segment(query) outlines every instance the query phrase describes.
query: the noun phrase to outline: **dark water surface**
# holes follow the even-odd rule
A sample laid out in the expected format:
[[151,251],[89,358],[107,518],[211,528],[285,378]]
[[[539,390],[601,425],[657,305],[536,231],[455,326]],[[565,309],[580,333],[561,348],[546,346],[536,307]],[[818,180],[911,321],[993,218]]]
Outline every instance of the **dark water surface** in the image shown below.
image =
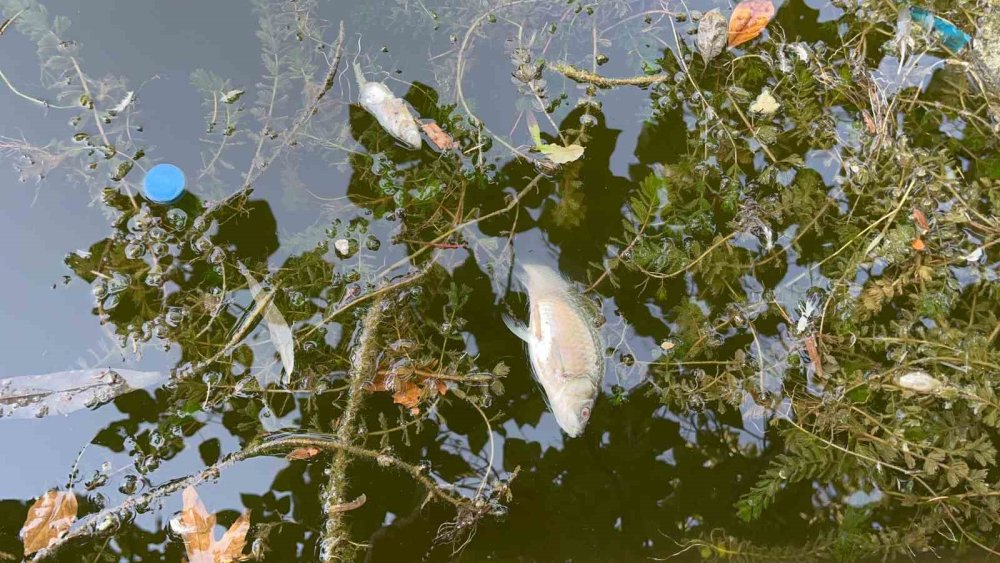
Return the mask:
[[[827,1],[782,1],[766,36],[706,66],[693,50],[691,11],[732,10],[727,3],[524,1],[499,6],[485,0],[242,1],[62,0],[46,4],[49,19],[65,15],[73,25],[61,33],[93,82],[110,88],[96,106],[106,111],[128,90],[136,99],[104,125],[121,153],[145,152],[122,182],[112,178],[123,158],[92,156],[75,134],[101,135],[78,97],[51,77],[66,60],[41,59],[18,22],[0,37],[0,71],[23,93],[74,109],[45,108],[0,88],[0,131],[10,166],[0,176],[0,257],[6,266],[0,310],[0,379],[75,369],[126,368],[174,373],[173,381],[63,416],[0,418],[0,560],[21,558],[20,530],[33,499],[50,489],[74,489],[82,517],[119,505],[129,496],[195,473],[275,432],[330,434],[343,422],[352,357],[369,300],[322,322],[336,307],[435,264],[418,280],[387,296],[375,348],[379,371],[402,362],[452,375],[489,374],[500,361],[510,368],[500,387],[454,382],[443,396],[424,390],[415,415],[385,392],[366,392],[350,439],[362,447],[419,467],[440,487],[468,500],[482,515],[448,538],[440,527],[456,518],[456,507],[433,501],[413,478],[361,455],[337,479],[346,500],[365,494],[367,502],[347,515],[340,544],[321,546],[331,455],[293,462],[276,453],[239,461],[198,486],[199,496],[225,527],[248,509],[254,554],[268,561],[317,560],[332,550],[345,559],[380,561],[630,561],[657,558],[810,559],[925,556],[936,552],[977,559],[994,546],[996,510],[954,504],[963,527],[900,497],[925,493],[912,483],[887,492],[880,473],[906,456],[868,445],[866,436],[899,436],[893,447],[949,448],[953,467],[968,443],[982,446],[983,497],[996,492],[995,428],[976,430],[960,397],[934,403],[873,386],[862,401],[850,392],[885,373],[890,380],[911,365],[915,352],[851,348],[847,336],[881,338],[885,327],[911,322],[913,337],[965,348],[949,321],[986,352],[942,361],[960,394],[995,375],[996,233],[988,191],[975,193],[987,226],[926,239],[949,252],[939,306],[902,303],[865,315],[834,304],[824,352],[835,358],[824,381],[803,344],[818,321],[798,329],[802,304],[844,291],[854,303],[870,279],[914,257],[866,259],[866,254],[902,254],[915,236],[910,209],[921,206],[945,230],[949,200],[929,189],[887,222],[903,250],[883,250],[864,227],[895,206],[910,165],[883,163],[867,191],[852,192],[852,163],[881,162],[865,133],[866,106],[850,95],[852,61],[914,99],[960,106],[952,85],[961,74],[938,63],[949,54],[928,48],[911,76],[898,77],[896,57],[880,45],[892,39],[895,8],[872,7],[871,23]],[[509,279],[510,257],[551,265],[585,288],[602,313],[608,364],[602,392],[584,436],[572,440],[561,432],[531,376],[522,343],[503,326],[503,312],[524,317],[525,299]],[[976,119],[993,124],[981,104],[945,117],[912,104],[885,119],[910,135],[909,146],[958,156],[925,168],[958,184],[999,177],[995,135],[975,135]],[[532,146],[524,114],[535,114],[548,141],[561,142],[527,87],[513,79],[512,50],[519,44],[551,63],[565,60],[609,77],[669,73],[664,84],[597,90],[544,69],[550,117],[571,142],[583,131],[584,158],[558,169],[516,157]],[[117,532],[76,540],[54,556],[65,561],[180,561],[185,547],[168,523],[182,507],[180,493],[165,496],[111,526]],[[152,254],[130,259],[124,247],[143,230],[127,193],[139,191],[143,170],[159,162],[173,162],[187,172],[186,225],[167,230],[166,281],[160,288],[144,284]],[[761,516],[747,522],[736,506],[781,455],[806,456],[774,423],[784,416],[803,422],[833,403],[853,405],[879,429],[854,429],[830,406],[843,425],[825,434],[817,450],[852,454],[788,476]],[[358,107],[354,62],[458,138],[463,155],[404,150]],[[295,331],[296,374],[286,382],[262,322],[236,350],[219,356],[252,302],[236,261],[278,288],[274,302]],[[813,62],[781,75],[775,44],[799,42],[844,83],[836,95],[817,87]],[[344,60],[332,86],[304,127],[296,124],[325,74],[340,20],[345,28]],[[69,155],[41,179],[26,173],[22,141]],[[697,82],[737,134],[731,152],[689,87]],[[93,289],[117,271],[131,276],[116,307],[99,306]],[[783,104],[775,124],[747,109],[766,85]],[[198,225],[203,209],[240,190],[250,169],[254,193]],[[655,245],[632,245],[643,192],[661,204],[641,230]],[[534,183],[513,209],[432,242],[456,223],[497,210]],[[887,428],[907,417],[927,416],[927,436]],[[933,441],[937,426],[973,428],[946,446]],[[4,0],[3,17],[40,7],[29,0]],[[857,263],[825,262],[849,240]],[[166,227],[167,209],[137,198]],[[913,521],[924,535],[887,538]],[[292,130],[298,135],[273,162],[267,159]],[[674,31],[690,46],[678,64]],[[350,257],[334,252],[340,238],[351,239]],[[217,101],[230,90],[246,90],[234,104]],[[228,137],[221,110],[239,118]],[[960,257],[985,244],[977,265]],[[867,51],[845,56],[865,33]],[[217,125],[205,131],[216,98]],[[485,126],[477,135],[467,109]],[[598,50],[609,62],[591,66]],[[948,494],[963,495],[962,480]]]

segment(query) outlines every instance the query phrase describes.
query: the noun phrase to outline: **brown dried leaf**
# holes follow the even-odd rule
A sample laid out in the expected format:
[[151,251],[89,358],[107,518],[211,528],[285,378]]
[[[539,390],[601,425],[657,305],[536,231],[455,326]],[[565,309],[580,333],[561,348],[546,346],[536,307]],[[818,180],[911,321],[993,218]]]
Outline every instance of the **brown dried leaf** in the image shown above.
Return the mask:
[[402,381],[397,385],[397,389],[392,395],[394,403],[399,404],[412,409],[416,407],[420,400],[422,395],[422,390],[421,386],[409,381]]
[[704,14],[699,24],[698,31],[696,38],[696,44],[702,57],[706,62],[716,57],[725,49],[727,41],[727,21],[723,14],[716,8]]
[[815,336],[810,334],[805,340],[805,346],[811,362],[818,378],[823,378],[822,360],[817,346]]
[[[419,371],[404,370],[399,373],[380,372],[374,379],[367,383],[365,388],[370,392],[391,391],[394,403],[402,405],[410,409],[413,414],[419,414],[418,404],[431,390],[431,385],[435,388],[438,394],[443,395],[447,394],[448,386],[446,381],[436,377],[430,373]],[[412,377],[412,379],[403,379],[403,377]]]
[[422,129],[436,147],[441,150],[449,150],[454,148],[458,148],[458,143],[436,123],[434,122],[421,122],[420,125]]
[[775,8],[771,0],[745,0],[736,6],[730,18],[728,33],[728,46],[732,48],[755,38],[760,35],[775,14]]
[[286,455],[286,459],[291,460],[307,460],[319,454],[321,450],[312,446],[301,448],[297,448],[293,450]]
[[69,491],[50,490],[40,497],[36,501],[29,509],[25,522],[20,532],[20,536],[23,542],[26,556],[46,548],[67,532],[76,518],[78,507],[77,499],[73,493]]
[[244,512],[231,526],[224,534],[220,541],[213,546],[213,551],[214,563],[227,563],[244,559],[242,553],[246,543],[246,537],[250,527],[249,512]]
[[442,379],[434,378],[433,383],[436,388],[438,394],[442,395],[446,395],[448,390],[448,386],[446,382]]
[[912,216],[918,227],[925,233],[930,230],[930,225],[928,220],[926,216],[922,211],[917,208],[913,208],[912,212]]
[[868,112],[864,111],[862,115],[866,128],[869,133],[873,135],[877,133],[877,129],[875,125],[874,121]]
[[189,563],[227,563],[244,559],[242,552],[245,546],[250,524],[249,513],[245,512],[237,519],[218,542],[214,539],[214,528],[216,521],[216,516],[207,512],[194,487],[188,485],[183,494],[183,508],[181,514],[171,521],[171,527],[184,541]]
[[364,505],[367,499],[364,493],[352,501],[335,505],[328,509],[328,513],[337,513],[346,512],[357,509]]
[[188,486],[183,493],[183,508],[174,529],[183,539],[188,557],[192,563],[200,559],[205,560],[206,554],[210,556],[213,542],[213,531],[216,521],[216,517],[208,512],[194,487]]

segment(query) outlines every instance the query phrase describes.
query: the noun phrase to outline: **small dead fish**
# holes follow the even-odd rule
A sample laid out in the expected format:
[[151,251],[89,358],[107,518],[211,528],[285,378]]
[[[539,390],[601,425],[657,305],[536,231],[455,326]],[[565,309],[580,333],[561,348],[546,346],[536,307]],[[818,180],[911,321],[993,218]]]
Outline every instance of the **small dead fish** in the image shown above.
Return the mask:
[[366,80],[359,65],[354,63],[355,75],[360,88],[359,103],[366,111],[370,113],[387,132],[410,148],[415,150],[421,148],[422,142],[418,124],[404,101],[396,96],[383,83]]
[[535,375],[545,391],[547,402],[560,427],[572,438],[581,435],[590,417],[595,400],[600,390],[604,373],[603,348],[598,330],[587,317],[582,299],[572,286],[555,271],[547,266],[525,264],[521,280],[527,290],[530,304],[530,319],[527,327],[508,317],[504,317],[504,321],[512,332],[527,343],[530,362]]

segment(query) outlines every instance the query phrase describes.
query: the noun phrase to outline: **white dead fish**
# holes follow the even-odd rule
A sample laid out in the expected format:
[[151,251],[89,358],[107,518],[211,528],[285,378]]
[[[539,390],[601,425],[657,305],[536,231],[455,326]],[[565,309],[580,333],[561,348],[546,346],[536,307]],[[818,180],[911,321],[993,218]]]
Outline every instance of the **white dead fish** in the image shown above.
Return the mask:
[[415,150],[421,148],[422,141],[420,135],[418,124],[404,101],[396,96],[383,83],[366,80],[359,65],[355,62],[354,71],[360,88],[359,103],[366,111],[370,113],[389,134],[410,148]]
[[530,307],[530,319],[527,327],[508,317],[503,319],[512,332],[527,343],[530,362],[535,375],[545,391],[548,404],[560,427],[572,438],[581,435],[591,415],[594,402],[600,390],[604,373],[603,348],[598,330],[587,317],[581,296],[555,271],[547,266],[523,264],[524,273],[521,279],[528,292]]

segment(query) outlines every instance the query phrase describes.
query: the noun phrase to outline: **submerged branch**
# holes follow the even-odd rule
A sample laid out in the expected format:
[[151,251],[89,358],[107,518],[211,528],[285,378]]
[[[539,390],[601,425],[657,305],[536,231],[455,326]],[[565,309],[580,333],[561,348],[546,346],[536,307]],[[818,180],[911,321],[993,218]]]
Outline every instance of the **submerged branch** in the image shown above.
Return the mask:
[[141,495],[128,497],[119,505],[104,510],[81,520],[77,527],[61,538],[53,541],[49,547],[37,553],[31,560],[36,562],[52,557],[73,540],[98,536],[115,531],[119,524],[126,521],[140,508],[149,506],[156,501],[188,487],[217,479],[223,470],[248,459],[263,455],[272,455],[303,447],[314,447],[323,451],[366,458],[383,467],[392,467],[407,473],[429,491],[431,497],[458,507],[464,502],[461,497],[444,491],[427,476],[422,469],[397,458],[383,455],[378,452],[342,442],[331,436],[306,434],[278,434],[234,453],[196,473],[164,484]]
[[[339,443],[350,445],[357,432],[356,420],[364,397],[364,385],[375,372],[376,368],[375,347],[377,341],[375,337],[383,312],[384,295],[380,295],[371,304],[361,323],[357,344],[352,355],[352,365],[348,375],[350,385],[347,396],[347,403],[336,430],[336,438]],[[329,561],[336,559],[352,559],[350,551],[354,545],[348,541],[344,512],[328,509],[322,535],[320,555],[322,560]],[[328,499],[326,506],[334,506],[346,501],[345,497],[347,476],[348,456],[346,451],[340,450],[335,452],[329,468],[329,479],[323,496]]]
[[605,77],[592,72],[580,69],[565,63],[553,63],[549,68],[577,82],[593,84],[603,88],[626,85],[639,86],[647,86],[666,81],[671,77],[664,73],[652,75],[643,75],[623,78]]

